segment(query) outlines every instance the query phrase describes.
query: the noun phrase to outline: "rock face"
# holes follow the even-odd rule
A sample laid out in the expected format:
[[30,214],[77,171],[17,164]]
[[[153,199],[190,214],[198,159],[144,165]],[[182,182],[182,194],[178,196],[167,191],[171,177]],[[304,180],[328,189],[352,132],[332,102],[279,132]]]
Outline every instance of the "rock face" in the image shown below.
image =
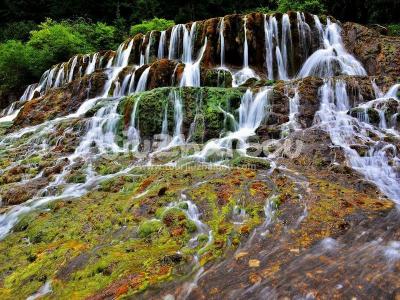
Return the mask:
[[72,82],[63,87],[51,90],[43,96],[36,98],[24,105],[14,123],[14,127],[18,128],[40,124],[47,120],[50,120],[76,112],[82,103],[88,99],[98,96],[103,89],[107,76],[102,72],[98,72],[93,74]]
[[348,51],[356,56],[363,64],[370,75],[385,76],[389,76],[395,78],[400,76],[400,38],[381,35],[380,33],[373,29],[368,28],[359,24],[351,23],[345,23],[343,26],[343,35],[345,44]]

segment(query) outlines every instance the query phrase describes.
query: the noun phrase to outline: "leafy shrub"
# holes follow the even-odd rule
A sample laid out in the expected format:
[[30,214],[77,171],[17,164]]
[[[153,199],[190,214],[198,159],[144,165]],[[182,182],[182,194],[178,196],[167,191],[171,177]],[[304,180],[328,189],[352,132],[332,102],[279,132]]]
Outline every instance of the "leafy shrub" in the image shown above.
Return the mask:
[[31,32],[31,37],[27,45],[46,54],[45,59],[42,63],[48,66],[68,59],[72,56],[78,53],[87,53],[95,50],[89,43],[82,34],[78,32],[74,32],[72,28],[63,23],[57,23],[49,19],[47,21],[40,24],[39,29]]
[[400,24],[391,24],[387,26],[388,30],[388,35],[395,36],[400,36]]
[[311,13],[317,14],[321,14],[326,12],[326,8],[323,2],[324,1],[316,0],[298,0],[294,1],[290,0],[279,0],[279,2],[278,11],[282,12],[286,12],[290,10],[299,11],[305,11]]
[[35,78],[35,69],[32,65],[38,57],[33,48],[25,45],[20,41],[12,40],[7,41],[7,42],[0,44],[0,85],[2,90],[13,90],[31,81]]
[[133,25],[130,30],[130,34],[131,36],[135,36],[136,34],[141,33],[145,34],[147,32],[154,30],[162,31],[167,29],[175,24],[174,21],[170,20],[155,18],[154,19],[147,21],[143,21],[141,24]]
[[103,50],[116,49],[122,40],[117,38],[116,33],[117,29],[113,26],[108,25],[102,22],[92,23],[88,22],[83,19],[80,19],[76,21],[65,21],[61,23],[66,26],[71,27],[73,31],[80,33],[91,46],[98,51]]

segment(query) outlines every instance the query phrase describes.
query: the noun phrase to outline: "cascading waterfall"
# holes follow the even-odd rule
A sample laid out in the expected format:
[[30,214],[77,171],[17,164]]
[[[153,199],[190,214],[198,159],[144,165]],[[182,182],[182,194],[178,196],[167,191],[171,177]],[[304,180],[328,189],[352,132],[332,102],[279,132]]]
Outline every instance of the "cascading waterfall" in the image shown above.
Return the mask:
[[[284,14],[282,17],[282,38],[281,42],[282,56],[282,69],[280,73],[280,79],[286,80],[288,79],[289,59],[289,51],[291,51],[292,47],[292,37],[291,33],[290,22],[288,14]],[[278,64],[278,69],[279,67],[279,62]]]
[[311,31],[310,26],[306,23],[305,18],[305,16],[303,12],[298,12],[296,13],[297,17],[297,26],[299,37],[299,42],[302,58],[302,59],[306,59],[308,56],[308,49],[311,39]]
[[[319,33],[323,40],[323,49],[320,49],[313,53],[304,64],[299,73],[298,77],[303,78],[309,76],[315,76],[325,78],[331,77],[342,74],[347,75],[356,75],[365,76],[367,74],[361,63],[357,61],[354,57],[347,52],[343,44],[339,27],[336,23],[332,23],[328,17],[326,28],[323,30],[321,23],[316,21],[317,26],[321,33]],[[316,20],[319,19],[315,17]]]
[[[397,151],[394,145],[380,141],[375,141],[368,136],[368,132],[371,131],[381,138],[385,137],[382,133],[367,124],[361,122],[347,114],[348,102],[348,97],[345,91],[345,83],[339,80],[335,82],[331,79],[327,79],[324,84],[320,89],[320,109],[316,115],[316,122],[324,127],[328,132],[333,143],[338,146],[342,147],[352,168],[364,175],[368,179],[379,187],[383,193],[400,205],[400,195],[399,176],[397,169],[400,165],[400,161],[397,156]],[[369,146],[368,154],[362,156],[350,146],[360,143],[358,142],[363,140],[363,144]],[[395,135],[399,136],[398,131]]]
[[161,32],[159,42],[158,50],[157,55],[157,59],[163,59],[165,57],[164,52],[165,45],[166,41],[166,32],[165,30]]
[[244,34],[243,55],[243,67],[240,71],[235,74],[234,75],[234,81],[233,85],[236,86],[243,84],[247,80],[251,78],[256,78],[258,77],[255,73],[249,66],[249,52],[247,36],[247,17],[245,17],[244,20],[243,26]]
[[168,148],[170,148],[174,146],[182,145],[185,141],[182,133],[183,115],[183,105],[180,90],[175,90],[170,93],[170,97],[171,97],[174,103],[174,134],[172,138],[172,140],[168,146]]
[[[304,77],[310,75],[319,75],[323,77],[328,77],[338,73],[352,75],[366,75],[364,69],[354,58],[345,51],[340,35],[340,27],[328,19],[325,29],[317,16],[314,16],[314,25],[320,37],[322,48],[311,55],[299,73],[299,77]],[[3,120],[12,121],[17,114],[16,110],[25,102],[30,100],[38,95],[42,95],[49,89],[63,85],[81,76],[90,74],[103,66],[104,57],[97,53],[91,55],[75,56],[66,63],[58,65],[45,72],[37,85],[28,86],[18,104],[11,106],[3,111],[0,117],[13,116]],[[289,73],[292,48],[291,28],[288,14],[284,14],[282,18],[281,39],[279,32],[276,17],[272,15],[264,18],[266,74],[268,79],[289,79]],[[183,78],[180,83],[181,86],[199,86],[199,73],[200,61],[207,44],[200,50],[199,58],[195,63],[193,59],[193,33],[196,23],[193,23],[189,34],[186,25],[181,24],[175,25],[171,31],[168,50],[168,59],[180,59],[183,47],[183,60],[187,65]],[[244,37],[243,50],[243,64],[242,69],[234,74],[233,85],[240,85],[250,78],[259,78],[250,67],[249,62],[247,24],[246,16],[243,23]],[[307,57],[307,51],[310,40],[311,28],[306,22],[304,13],[299,12],[296,19],[299,36],[300,47],[303,58]],[[133,38],[119,45],[116,54],[109,57],[106,68],[116,67],[128,64],[129,56],[125,53],[130,53],[133,45]],[[220,67],[225,69],[225,32],[224,18],[222,18],[219,27],[220,59]],[[149,32],[148,41],[145,51],[141,54],[140,65],[149,63],[151,43],[153,32]],[[167,36],[166,31],[161,31],[160,36],[157,57],[162,58],[166,56],[164,52]],[[82,68],[83,61],[87,68]],[[79,62],[79,69],[75,70]],[[185,53],[185,48],[190,50]],[[276,71],[273,70],[276,63]]]
[[[0,216],[0,239],[7,235],[18,220],[20,216],[29,212],[45,204],[59,199],[74,198],[84,195],[89,189],[94,187],[99,180],[108,178],[105,176],[100,176],[93,174],[90,163],[88,166],[85,183],[83,184],[68,186],[58,195],[47,195],[48,191],[54,190],[66,184],[64,178],[75,161],[80,158],[87,159],[93,156],[93,158],[102,153],[122,151],[121,149],[115,142],[115,135],[117,123],[120,119],[117,109],[121,98],[117,98],[99,109],[92,118],[88,125],[87,131],[72,155],[66,158],[69,162],[64,168],[61,174],[57,175],[53,182],[51,183],[41,192],[44,196],[40,194],[34,197],[22,205],[18,205],[4,214]],[[61,118],[50,121],[48,121],[49,125],[42,130],[42,134],[51,131],[55,123],[65,119],[72,118],[84,115],[90,109],[100,100],[108,97],[111,87],[122,69],[127,66],[133,42],[132,40],[126,45],[125,43],[120,46],[117,52],[115,61],[113,66],[105,71],[108,78],[106,81],[101,95],[95,98],[86,100],[79,108],[77,112]],[[52,86],[57,68],[55,67],[46,74],[41,82],[45,82],[47,89]],[[24,129],[15,136],[17,137],[40,127],[38,125],[30,128]],[[91,150],[94,145],[98,152],[96,156]],[[146,85],[144,78],[141,85],[144,89]]]
[[269,80],[273,80],[274,78],[273,63],[273,41],[274,35],[272,23],[272,18],[271,16],[268,20],[268,15],[264,15],[264,22],[265,42],[266,63],[267,71],[267,76]]
[[[393,86],[385,95],[375,81],[371,82],[376,99],[364,103],[360,95],[349,95],[345,79],[331,78],[339,74],[366,75],[365,71],[360,63],[346,51],[341,40],[339,25],[328,21],[325,27],[315,15],[315,27],[311,28],[306,22],[305,13],[296,13],[296,24],[290,24],[289,15],[284,13],[280,24],[275,16],[264,16],[265,44],[265,66],[254,66],[254,59],[248,56],[255,44],[248,30],[246,17],[243,26],[244,33],[242,69],[234,75],[234,85],[240,85],[250,78],[256,78],[263,67],[265,74],[262,78],[288,80],[297,72],[294,58],[300,57],[305,62],[297,77],[313,75],[323,77],[324,82],[319,91],[320,108],[315,116],[314,125],[327,131],[334,146],[342,149],[350,167],[378,186],[382,192],[400,206],[400,162],[397,145],[391,144],[391,138],[399,138],[398,125],[399,105],[400,101],[398,95],[400,84]],[[78,144],[65,156],[56,156],[56,162],[64,162],[61,173],[52,176],[47,186],[22,205],[10,206],[0,217],[0,240],[6,236],[22,216],[36,209],[41,209],[52,201],[79,198],[109,179],[122,174],[133,176],[132,168],[151,165],[152,152],[145,159],[133,160],[125,170],[109,175],[100,175],[96,163],[110,155],[130,157],[132,153],[142,149],[141,131],[145,134],[141,112],[145,107],[145,101],[141,102],[141,95],[136,96],[130,115],[130,122],[121,142],[119,128],[121,117],[119,107],[124,96],[146,91],[150,74],[152,79],[157,75],[156,68],[133,65],[131,54],[134,43],[132,39],[121,44],[116,52],[108,56],[98,53],[74,56],[68,61],[54,66],[43,74],[39,83],[28,86],[19,100],[3,111],[0,122],[14,120],[23,104],[55,88],[101,69],[106,79],[101,91],[96,97],[86,99],[75,113],[55,119],[8,134],[0,142],[1,152],[8,144],[18,150],[19,144],[10,142],[24,136],[21,143],[32,144],[24,158],[36,152],[43,155],[55,149],[50,141],[50,133],[56,132],[62,121],[76,119],[77,125],[84,124],[82,129],[68,127],[63,134],[78,134]],[[179,161],[172,161],[165,164],[192,164],[193,160],[227,167],[231,158],[248,155],[254,137],[261,126],[274,122],[274,118],[284,119],[286,123],[279,125],[282,141],[292,132],[301,130],[307,122],[303,121],[303,95],[299,81],[285,82],[284,98],[285,112],[289,106],[289,115],[275,117],[275,109],[268,120],[269,112],[276,104],[272,87],[248,89],[241,98],[239,109],[231,112],[230,105],[237,107],[237,102],[219,104],[221,125],[220,138],[202,142],[195,134],[207,136],[207,116],[204,111],[209,103],[202,104],[202,95],[197,95],[196,110],[193,114],[193,103],[183,102],[187,95],[184,90],[177,88],[171,90],[169,97],[155,113],[162,115],[161,135],[173,134],[172,139],[164,140],[156,151],[167,151],[173,147],[187,146],[194,142],[201,143],[202,150]],[[204,38],[201,49],[195,49],[198,39],[195,34],[201,26],[195,22],[188,26],[180,24],[173,27],[169,42],[166,31],[161,31],[158,47],[151,40],[158,32],[149,32],[147,46],[141,48],[140,65],[148,64],[154,59],[153,52],[157,50],[157,59],[168,58],[181,61],[186,65],[181,73],[182,64],[176,65],[176,76],[182,75],[180,82],[174,82],[175,86],[201,87],[200,66],[206,49],[217,39]],[[200,264],[202,255],[213,242],[213,232],[203,219],[198,207],[182,192],[178,202],[170,203],[168,207],[181,209],[198,230],[191,232],[188,246],[193,252],[195,265],[193,273],[194,279],[179,290],[178,298],[190,297],[205,269]],[[230,71],[225,63],[226,53],[231,67],[231,45],[225,45],[230,29],[226,31],[223,17],[219,25],[220,60],[215,59],[215,66],[223,74]],[[242,225],[250,215],[237,202],[231,214],[234,225]],[[273,215],[276,205],[271,199],[278,196],[274,193],[265,204],[266,221],[262,228],[266,231],[267,225],[274,221]],[[82,172],[84,183],[72,183],[68,181],[76,166],[83,161]],[[52,292],[50,278],[31,298],[37,298]],[[322,48],[312,54],[311,49],[314,45],[314,32],[319,34]],[[257,180],[269,176],[267,170],[260,170]],[[18,165],[22,160],[17,161],[0,172],[7,171]],[[188,138],[184,136],[187,123],[191,122]],[[31,181],[33,177],[22,177],[22,184]],[[40,179],[45,177],[42,171],[33,178]],[[140,197],[153,190],[148,189],[134,198]],[[370,121],[369,113],[371,109],[376,113]],[[207,93],[209,89],[201,89],[199,93]],[[56,146],[63,137],[56,137]],[[299,47],[293,43],[298,37]],[[307,206],[301,220],[307,215]],[[293,53],[296,48],[302,53]],[[270,231],[260,234],[266,236]],[[173,108],[173,125],[171,114]],[[297,25],[297,35],[294,31]]]
[[248,89],[241,99],[241,103],[239,109],[239,117],[237,130],[229,133],[225,136],[217,140],[208,141],[200,153],[193,155],[194,158],[201,161],[207,161],[210,159],[215,159],[219,161],[232,156],[231,152],[234,141],[236,144],[234,151],[242,155],[246,155],[247,143],[248,138],[256,134],[256,130],[267,116],[267,111],[272,89],[270,88],[266,88],[254,95],[252,91]]
[[219,29],[219,36],[220,54],[220,68],[224,68],[225,64],[225,44],[224,29],[225,31],[224,17],[223,17],[220,22]]
[[168,59],[172,60],[174,59],[178,59],[180,54],[180,43],[182,35],[182,34],[186,29],[185,25],[181,24],[180,24],[173,26],[171,33],[169,47],[168,55]]
[[145,91],[147,87],[147,83],[149,72],[151,68],[149,65],[143,72],[137,84],[137,86],[135,92],[137,93]]
[[149,39],[146,47],[145,54],[145,63],[148,64],[150,63],[150,52],[152,40],[153,31],[151,31],[149,35]]
[[95,53],[92,58],[91,60],[90,60],[85,72],[86,75],[93,73],[96,67],[97,57],[98,57],[98,53]]

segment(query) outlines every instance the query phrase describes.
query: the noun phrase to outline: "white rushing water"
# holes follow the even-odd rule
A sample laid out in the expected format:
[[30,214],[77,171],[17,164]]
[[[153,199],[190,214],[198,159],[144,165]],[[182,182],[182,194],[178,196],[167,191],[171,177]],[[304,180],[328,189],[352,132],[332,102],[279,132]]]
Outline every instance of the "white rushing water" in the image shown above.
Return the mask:
[[253,78],[258,78],[254,71],[250,68],[249,63],[249,50],[248,46],[247,27],[247,17],[244,18],[243,26],[244,34],[243,55],[243,68],[239,71],[234,74],[234,80],[233,85],[236,86],[240,85],[246,82],[248,79]]
[[[12,228],[21,216],[50,202],[60,199],[69,199],[79,197],[83,195],[96,186],[100,181],[117,175],[118,173],[112,175],[102,176],[94,174],[89,163],[87,171],[85,184],[74,184],[65,186],[65,176],[69,172],[72,165],[81,158],[87,160],[91,160],[102,153],[122,151],[115,141],[116,126],[121,116],[117,112],[117,108],[121,98],[112,99],[105,105],[99,109],[91,119],[88,124],[86,132],[73,154],[65,158],[69,163],[65,166],[63,170],[46,188],[42,190],[34,197],[23,204],[15,206],[4,214],[0,215],[0,239],[4,238]],[[53,129],[55,124],[64,120],[78,117],[83,115],[102,99],[108,98],[112,86],[122,69],[128,65],[129,58],[132,47],[132,40],[127,44],[123,44],[119,47],[112,67],[106,71],[108,79],[104,85],[103,90],[99,96],[89,99],[82,103],[77,112],[54,120],[48,121],[43,124],[24,129],[7,137],[4,141],[12,141],[27,133],[39,130],[40,136],[44,136]],[[141,91],[144,90],[147,84],[148,68],[142,74],[143,79],[139,81],[137,90]],[[61,192],[55,195],[47,195],[51,189],[66,186]],[[46,81],[51,81],[54,76],[55,71],[48,73]],[[93,148],[94,144],[98,152],[93,154]]]
[[220,54],[220,67],[223,68],[225,67],[225,41],[224,32],[225,30],[224,17],[222,17],[220,22],[219,29],[219,36]]
[[[368,124],[363,123],[347,114],[349,106],[349,99],[346,90],[346,86],[344,82],[340,80],[327,79],[320,90],[320,109],[316,115],[316,122],[324,127],[328,132],[333,143],[343,148],[346,154],[350,166],[365,176],[365,178],[377,185],[383,193],[400,205],[400,187],[399,183],[400,177],[398,170],[400,163],[397,153],[396,146],[384,141],[384,134]],[[360,140],[363,146],[368,146],[368,150],[366,154],[362,156],[351,146],[360,144]],[[377,141],[369,137],[368,132],[372,132],[381,138]],[[391,98],[393,91],[397,88],[394,88],[385,95]],[[398,131],[391,131],[395,134],[399,137]],[[378,101],[372,99],[372,103]]]
[[314,17],[316,22],[320,37],[322,37],[322,42],[323,48],[316,51],[307,59],[300,71],[298,77],[303,78],[309,76],[315,76],[323,78],[331,77],[342,74],[347,75],[367,75],[367,74],[361,63],[357,61],[354,57],[347,52],[342,41],[340,33],[341,29],[336,23],[332,23],[328,18],[326,27],[324,30],[318,18]]
[[269,98],[271,95],[272,88],[265,88],[255,95],[249,88],[243,96],[238,110],[239,114],[239,120],[235,121],[237,124],[236,131],[227,133],[226,136],[216,140],[212,140],[206,143],[200,153],[193,155],[194,158],[201,161],[215,160],[219,161],[233,156],[232,150],[233,146],[233,143],[236,143],[235,150],[242,155],[246,155],[246,150],[248,146],[247,141],[248,138],[256,134],[256,130],[261,124],[266,117],[269,103]]
[[161,32],[160,36],[158,49],[157,56],[158,59],[163,59],[165,56],[164,51],[166,40],[166,32],[165,30]]
[[201,61],[203,57],[207,44],[207,38],[205,38],[204,44],[200,51],[198,58],[195,60],[193,60],[193,53],[194,45],[196,37],[196,22],[192,23],[190,32],[185,28],[184,32],[183,45],[183,51],[182,60],[185,66],[180,83],[180,87],[186,87],[184,86],[195,87],[200,87],[201,83],[200,73],[200,69]]

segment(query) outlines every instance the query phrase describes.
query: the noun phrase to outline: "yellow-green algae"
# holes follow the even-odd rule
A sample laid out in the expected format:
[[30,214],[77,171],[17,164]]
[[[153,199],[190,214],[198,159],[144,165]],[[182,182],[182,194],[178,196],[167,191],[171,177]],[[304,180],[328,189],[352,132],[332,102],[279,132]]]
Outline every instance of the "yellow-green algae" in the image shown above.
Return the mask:
[[[192,256],[206,244],[207,237],[199,236],[199,245],[194,250],[187,247],[189,239],[193,236],[193,224],[182,218],[171,213],[174,222],[168,224],[163,217],[167,212],[157,213],[171,202],[177,202],[181,193],[184,189],[188,196],[203,212],[202,220],[213,230],[214,241],[209,247],[201,251],[201,264],[221,256],[228,249],[238,244],[241,237],[262,222],[263,206],[268,195],[268,188],[256,179],[254,171],[244,169],[228,170],[165,170],[139,169],[128,175],[117,177],[102,183],[99,189],[79,199],[68,201],[60,201],[50,204],[47,210],[36,211],[23,217],[12,232],[0,244],[0,299],[22,299],[36,292],[46,281],[51,280],[52,288],[51,298],[66,299],[80,299],[106,291],[112,291],[114,296],[137,293],[158,282],[169,280],[185,274],[178,274],[175,269],[179,264],[191,264]],[[249,216],[245,223],[239,226],[233,224],[230,215],[235,204],[245,208]],[[138,228],[150,220],[158,225],[142,235]],[[179,251],[184,254],[176,261],[170,259]]]

